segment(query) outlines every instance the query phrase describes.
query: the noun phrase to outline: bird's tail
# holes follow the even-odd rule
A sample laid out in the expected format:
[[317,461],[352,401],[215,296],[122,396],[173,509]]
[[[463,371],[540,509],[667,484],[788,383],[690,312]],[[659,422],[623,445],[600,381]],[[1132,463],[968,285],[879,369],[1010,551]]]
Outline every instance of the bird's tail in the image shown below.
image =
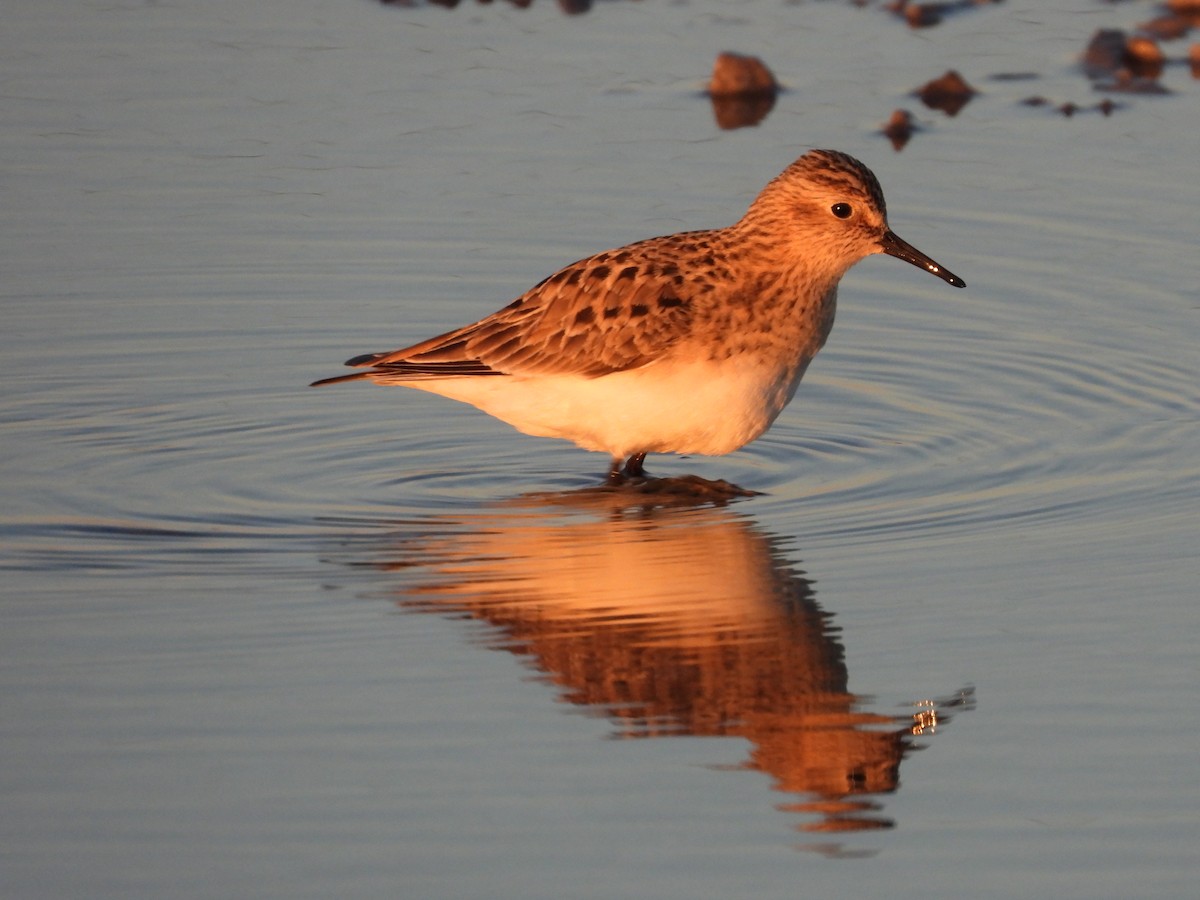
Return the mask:
[[311,387],[323,386],[338,383],[368,379],[378,372],[372,371],[367,372],[359,372],[351,374],[327,378],[316,381],[310,384]]
[[[319,380],[309,385],[313,387],[358,380],[368,379],[374,374],[379,374],[377,370],[360,372],[347,375],[337,376]],[[345,361],[345,366],[358,367],[368,366],[388,354],[382,353],[367,353]]]

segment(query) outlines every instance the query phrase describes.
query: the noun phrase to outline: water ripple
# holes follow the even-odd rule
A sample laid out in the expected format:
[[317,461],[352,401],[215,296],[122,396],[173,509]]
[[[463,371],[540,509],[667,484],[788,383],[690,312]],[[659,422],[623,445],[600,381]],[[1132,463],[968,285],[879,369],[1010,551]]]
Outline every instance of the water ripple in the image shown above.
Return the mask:
[[824,532],[828,537],[870,539],[901,532],[910,536],[933,530],[975,531],[1001,523],[1080,520],[1133,509],[1151,497],[1177,502],[1195,502],[1200,468],[1194,453],[1199,406],[1194,373],[1180,362],[1110,346],[1101,351],[1089,343],[1054,334],[961,339],[940,345],[935,355],[915,344],[912,334],[938,327],[932,316],[909,315],[902,323],[875,322],[858,332],[856,345],[832,351],[774,430],[744,451],[767,476],[775,502],[820,503]]

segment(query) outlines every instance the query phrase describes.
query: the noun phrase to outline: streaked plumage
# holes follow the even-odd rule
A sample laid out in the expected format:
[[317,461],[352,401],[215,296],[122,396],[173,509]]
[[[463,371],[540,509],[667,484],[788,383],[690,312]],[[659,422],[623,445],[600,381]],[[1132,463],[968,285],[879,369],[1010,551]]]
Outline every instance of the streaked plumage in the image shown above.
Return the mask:
[[855,158],[834,151],[814,150],[801,157],[765,187],[741,220],[728,228],[687,232],[645,240],[578,261],[548,277],[504,308],[477,322],[394,352],[361,355],[346,363],[369,370],[319,381],[317,385],[363,379],[424,390],[472,404],[528,434],[564,438],[612,457],[611,477],[642,474],[642,460],[651,451],[723,455],[762,435],[791,398],[809,362],[825,342],[834,321],[838,280],[860,259],[881,251],[915,264],[959,288],[965,283],[895,236],[887,226],[884,198],[875,176]]

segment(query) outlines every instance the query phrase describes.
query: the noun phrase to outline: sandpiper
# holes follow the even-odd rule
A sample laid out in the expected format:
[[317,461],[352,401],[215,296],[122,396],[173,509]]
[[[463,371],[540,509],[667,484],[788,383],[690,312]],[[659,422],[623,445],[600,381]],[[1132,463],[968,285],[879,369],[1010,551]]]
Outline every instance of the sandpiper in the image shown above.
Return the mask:
[[958,288],[966,283],[889,230],[883,193],[873,173],[854,157],[835,151],[814,149],[800,157],[764,188],[742,219],[732,226],[652,238],[582,259],[549,276],[502,309],[474,323],[399,350],[355,356],[345,364],[367,370],[322,380],[315,385],[357,380],[416,388],[468,403],[528,434],[570,440],[583,448],[610,454],[609,480],[641,477],[648,452],[724,455],[761,436],[790,401],[809,363],[826,341],[834,320],[838,282],[851,266],[870,255],[882,252],[914,264]]

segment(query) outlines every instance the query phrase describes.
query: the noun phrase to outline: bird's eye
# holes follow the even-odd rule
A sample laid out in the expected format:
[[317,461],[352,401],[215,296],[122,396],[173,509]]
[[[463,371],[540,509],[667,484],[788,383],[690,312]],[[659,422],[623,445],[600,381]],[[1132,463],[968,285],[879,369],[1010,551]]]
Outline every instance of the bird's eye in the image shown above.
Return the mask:
[[853,207],[848,203],[840,202],[835,204],[831,208],[831,212],[837,217],[841,219],[847,219],[853,214]]

